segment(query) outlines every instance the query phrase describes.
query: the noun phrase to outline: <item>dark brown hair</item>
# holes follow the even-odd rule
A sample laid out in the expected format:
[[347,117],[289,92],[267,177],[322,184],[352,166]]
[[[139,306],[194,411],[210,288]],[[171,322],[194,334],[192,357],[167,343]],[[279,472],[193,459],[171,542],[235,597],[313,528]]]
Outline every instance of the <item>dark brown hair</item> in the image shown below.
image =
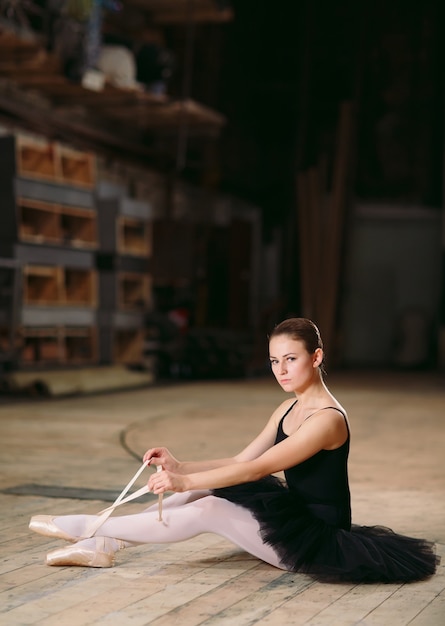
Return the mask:
[[[323,342],[319,330],[314,322],[306,318],[289,318],[278,324],[272,331],[269,337],[269,340],[277,336],[286,335],[295,340],[300,341],[304,344],[305,348],[309,354],[313,354],[318,348],[323,349]],[[324,359],[320,366],[321,371],[324,372]]]

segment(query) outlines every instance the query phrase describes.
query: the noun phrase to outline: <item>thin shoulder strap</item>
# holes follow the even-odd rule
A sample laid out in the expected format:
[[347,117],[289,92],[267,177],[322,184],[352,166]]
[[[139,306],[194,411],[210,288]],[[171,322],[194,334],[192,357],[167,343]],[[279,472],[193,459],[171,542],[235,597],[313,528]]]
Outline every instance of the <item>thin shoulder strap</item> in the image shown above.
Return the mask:
[[298,399],[297,398],[285,412],[280,420],[281,425],[285,418],[290,412],[297,403],[298,401]]
[[278,428],[282,428],[280,429],[283,430],[283,423],[285,418],[296,404],[298,401],[298,399],[297,398],[285,412],[281,418],[278,425]]

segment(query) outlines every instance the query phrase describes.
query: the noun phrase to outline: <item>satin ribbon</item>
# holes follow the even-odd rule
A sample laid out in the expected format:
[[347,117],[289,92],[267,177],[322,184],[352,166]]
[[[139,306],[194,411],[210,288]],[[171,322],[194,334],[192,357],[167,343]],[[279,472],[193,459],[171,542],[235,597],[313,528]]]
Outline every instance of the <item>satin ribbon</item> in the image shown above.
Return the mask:
[[[92,537],[117,507],[136,499],[150,492],[150,488],[146,485],[125,498],[126,494],[143,471],[149,464],[151,460],[146,460],[142,465],[126,486],[119,495],[111,506],[104,509],[98,513],[98,518],[94,520],[92,524],[87,528],[81,538],[84,539]],[[158,500],[159,518],[158,516],[159,521],[162,521],[162,508],[163,494],[159,494]],[[157,466],[157,472],[162,471],[162,466]]]

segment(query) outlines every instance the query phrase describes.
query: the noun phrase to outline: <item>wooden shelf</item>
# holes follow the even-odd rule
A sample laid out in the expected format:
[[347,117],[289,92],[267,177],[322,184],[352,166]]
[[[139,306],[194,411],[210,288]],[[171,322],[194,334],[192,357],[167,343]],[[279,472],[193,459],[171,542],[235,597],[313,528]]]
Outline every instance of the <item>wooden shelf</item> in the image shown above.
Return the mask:
[[151,231],[150,224],[145,220],[123,216],[117,217],[117,243],[119,254],[143,257],[149,257],[151,253]]
[[35,265],[26,265],[23,271],[23,300],[25,305],[44,306],[68,306],[95,307],[97,303],[97,275],[94,270]]
[[67,206],[20,198],[17,201],[19,220],[19,238],[23,241],[35,243],[45,243],[58,244],[75,248],[97,248],[97,214],[92,210]]
[[143,352],[145,331],[141,329],[115,329],[113,343],[114,362],[131,365],[132,364],[140,364],[143,360]]
[[151,302],[151,292],[150,277],[145,274],[119,272],[118,277],[118,308],[122,310],[143,311],[149,309]]
[[23,328],[21,332],[22,336],[22,346],[20,360],[22,364],[26,366],[35,365],[76,364],[93,363],[97,361],[96,337],[95,329],[86,327],[67,328],[63,327],[48,327],[46,328]]

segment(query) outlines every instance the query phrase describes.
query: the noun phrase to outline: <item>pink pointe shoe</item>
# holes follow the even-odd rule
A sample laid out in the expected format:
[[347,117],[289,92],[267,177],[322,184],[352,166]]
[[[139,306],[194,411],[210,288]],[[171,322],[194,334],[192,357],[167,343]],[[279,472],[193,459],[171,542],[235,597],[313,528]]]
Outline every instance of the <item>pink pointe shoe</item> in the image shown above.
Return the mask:
[[57,538],[68,541],[72,543],[76,542],[80,538],[71,536],[56,526],[54,519],[58,516],[42,515],[32,516],[29,526],[29,529],[39,534],[53,538]]
[[46,559],[46,564],[52,566],[78,566],[85,567],[106,568],[113,567],[115,560],[115,556],[114,551],[107,550],[106,542],[106,538],[98,537],[96,540],[96,549],[94,550],[83,547],[78,544],[58,549],[48,553]]

